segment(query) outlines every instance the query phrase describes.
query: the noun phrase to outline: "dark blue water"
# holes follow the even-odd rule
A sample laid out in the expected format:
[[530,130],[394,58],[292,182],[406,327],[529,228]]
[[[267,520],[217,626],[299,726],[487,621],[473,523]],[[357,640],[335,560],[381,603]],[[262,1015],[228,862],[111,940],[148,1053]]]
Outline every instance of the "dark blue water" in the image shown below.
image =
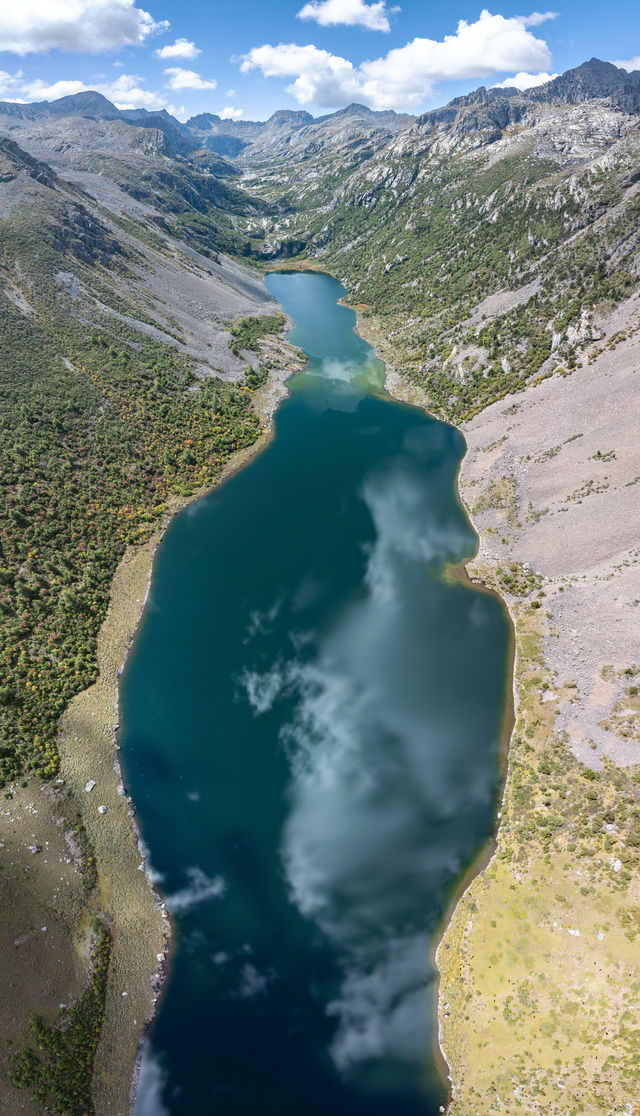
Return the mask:
[[492,830],[498,782],[498,753],[505,708],[509,636],[506,614],[497,599],[447,575],[447,565],[473,554],[475,539],[456,498],[455,479],[464,444],[457,431],[383,395],[384,368],[354,331],[354,312],[336,304],[344,289],[326,274],[269,275],[266,285],[297,322],[291,339],[310,355],[309,368],[291,382],[291,396],[278,412],[274,440],[248,467],[174,519],[158,553],[148,605],[121,688],[121,737],[127,776],[153,863],[174,913],[178,947],[143,1072],[137,1113],[178,1116],[415,1116],[436,1113],[446,1094],[435,1065],[432,946],[454,885]]

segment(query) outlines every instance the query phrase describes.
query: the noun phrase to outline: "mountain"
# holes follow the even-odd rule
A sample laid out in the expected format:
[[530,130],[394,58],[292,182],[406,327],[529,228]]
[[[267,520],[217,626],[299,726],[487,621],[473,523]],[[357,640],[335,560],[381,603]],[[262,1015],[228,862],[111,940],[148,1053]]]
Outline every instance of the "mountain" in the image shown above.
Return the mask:
[[417,126],[425,135],[448,126],[454,132],[486,131],[490,139],[498,139],[506,127],[524,122],[532,123],[536,115],[536,106],[540,110],[554,106],[568,106],[591,105],[597,101],[602,107],[634,115],[640,111],[640,72],[628,73],[609,63],[594,59],[540,86],[522,92],[514,88],[479,88],[470,94],[455,99],[443,108],[424,114],[417,119]]
[[256,157],[268,150],[273,154],[278,143],[289,144],[297,133],[312,129],[312,135],[331,135],[345,127],[352,127],[356,132],[367,134],[373,131],[395,133],[415,118],[392,110],[376,112],[362,105],[353,104],[334,113],[316,118],[303,110],[277,110],[267,121],[228,120],[207,112],[192,117],[183,124],[165,110],[119,109],[95,90],[64,97],[52,102],[35,102],[28,104],[0,101],[0,121],[5,117],[5,127],[20,127],[35,122],[82,118],[94,121],[124,121],[137,127],[161,131],[170,143],[172,152],[183,153],[203,148],[227,157],[236,157],[248,148],[248,157]]
[[[589,335],[589,322],[601,303],[622,298],[638,284],[638,181],[640,177],[640,73],[630,74],[594,59],[540,87],[525,92],[481,88],[415,120],[397,132],[348,137],[333,125],[332,139],[309,160],[299,144],[245,173],[245,181],[276,214],[264,222],[265,252],[275,259],[298,254],[339,275],[357,300],[375,311],[383,353],[427,391],[435,411],[458,420],[534,377],[576,360],[576,351]],[[499,326],[477,331],[475,313],[482,301],[504,289],[514,292]]]
[[33,120],[44,117],[52,118],[74,116],[86,116],[98,120],[118,119],[123,114],[106,97],[95,91],[87,91],[63,97],[52,102],[32,102],[27,104],[8,102],[0,102],[0,113],[13,116],[25,120]]
[[635,71],[630,73],[610,63],[593,58],[576,68],[569,70],[544,85],[529,90],[529,98],[533,101],[559,102],[572,105],[598,100],[626,112],[637,113],[640,109],[640,71]]
[[373,133],[390,134],[400,130],[415,118],[390,111],[375,112],[362,105],[353,104],[334,113],[315,118],[305,111],[278,110],[265,122],[224,120],[212,114],[203,113],[186,121],[186,129],[206,147],[228,157],[241,157],[248,164],[257,159],[271,158],[288,151],[315,152],[334,141],[334,137],[347,129],[359,136],[367,136]]
[[99,92],[91,91],[67,96],[52,102],[36,102],[25,105],[8,102],[0,102],[0,122],[3,118],[12,118],[11,126],[6,119],[5,126],[17,127],[24,126],[29,122],[58,121],[79,118],[100,122],[121,120],[146,129],[152,128],[163,133],[167,140],[167,152],[182,152],[198,146],[197,142],[177,120],[164,110],[150,112],[145,109],[119,110]]

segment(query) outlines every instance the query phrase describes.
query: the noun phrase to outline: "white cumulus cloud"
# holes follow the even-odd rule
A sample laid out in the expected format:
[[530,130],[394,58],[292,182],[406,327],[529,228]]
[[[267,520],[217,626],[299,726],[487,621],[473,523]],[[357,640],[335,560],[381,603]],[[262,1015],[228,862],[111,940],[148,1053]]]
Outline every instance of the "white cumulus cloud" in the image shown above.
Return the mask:
[[236,998],[244,1000],[251,1000],[261,996],[267,991],[271,974],[266,974],[260,973],[254,965],[248,962],[242,967],[240,985],[236,993]]
[[619,68],[626,70],[628,72],[632,72],[640,70],[640,54],[626,60],[614,60],[612,64]]
[[239,120],[243,114],[243,109],[230,106],[226,106],[221,110],[220,115],[221,119],[226,120]]
[[282,43],[276,46],[266,45],[252,49],[244,58],[241,65],[242,73],[259,68],[264,76],[280,78],[295,77],[295,81],[287,87],[287,92],[292,93],[301,104],[316,103],[323,106],[332,106],[355,98],[359,92],[360,82],[358,73],[350,61],[310,44],[303,46]]
[[178,38],[175,42],[158,49],[154,52],[156,56],[161,59],[176,58],[193,59],[202,53],[201,49],[196,46],[195,43],[184,38]]
[[[462,708],[459,728],[443,713],[436,665],[442,650],[442,623],[435,597],[420,602],[426,563],[457,560],[469,550],[470,536],[460,518],[436,515],[417,463],[434,450],[433,435],[418,429],[408,432],[404,453],[393,469],[368,476],[361,492],[374,523],[376,537],[369,554],[365,594],[322,639],[316,660],[287,664],[285,685],[294,713],[280,735],[291,765],[290,812],[284,827],[281,854],[290,897],[306,919],[313,919],[340,951],[343,976],[326,1013],[337,1022],[329,1053],[341,1071],[378,1057],[420,1062],[428,1043],[432,976],[427,961],[428,924],[417,925],[411,912],[412,883],[426,894],[441,894],[444,883],[456,877],[461,864],[460,818],[488,805],[492,785],[481,746],[466,763],[468,743]],[[469,602],[462,629],[451,635],[450,652],[468,639],[477,649],[483,647],[482,615],[486,600]],[[416,632],[434,634],[433,657],[416,662],[406,624],[410,615]]]
[[556,19],[558,16],[558,12],[548,11],[543,13],[538,12],[534,12],[527,16],[519,17],[524,27],[529,27],[538,26],[543,23]]
[[40,79],[37,79],[24,84],[22,91],[26,93],[29,101],[50,101],[85,91],[91,88],[82,81],[70,79],[47,83]]
[[269,711],[281,693],[287,681],[287,677],[280,666],[276,664],[268,671],[261,674],[255,671],[245,670],[239,680],[241,685],[246,691],[247,697],[256,714],[259,715]]
[[495,84],[492,88],[516,88],[522,91],[542,85],[556,78],[559,74],[543,72],[538,74],[533,74],[521,71],[513,76],[512,78],[508,78],[501,82]]
[[189,90],[196,90],[200,91],[209,90],[214,90],[217,86],[217,81],[214,79],[203,79],[197,72],[177,67],[171,67],[164,70],[164,74],[168,76],[167,87],[174,91]]
[[401,10],[397,7],[387,8],[385,0],[369,3],[364,0],[310,0],[297,14],[297,18],[304,20],[312,20],[323,26],[345,25],[350,26],[360,26],[367,29],[386,32],[390,31],[389,16]]
[[136,6],[135,0],[21,0],[20,4],[5,3],[0,6],[0,43],[4,51],[20,54],[57,50],[97,53],[118,49],[123,46],[142,44],[152,34],[169,27],[168,21],[157,21],[146,11]]
[[6,71],[0,70],[0,97],[3,98],[9,97],[10,99],[15,100],[12,94],[21,88],[23,84],[23,76],[22,71],[18,71],[15,75]]
[[142,83],[143,79],[136,75],[122,74],[113,82],[99,82],[89,83],[79,80],[60,80],[53,83],[47,83],[40,79],[25,82],[20,89],[28,101],[52,101],[62,97],[93,90],[101,93],[121,109],[137,108],[160,109],[166,105],[166,99],[154,91],[143,88]]
[[[417,38],[379,58],[366,61],[356,67],[348,60],[310,44],[303,46],[295,44],[264,45],[253,49],[242,59],[241,68],[244,73],[257,68],[266,76],[295,79],[286,88],[300,103],[331,107],[355,100],[363,102],[376,109],[396,107],[417,107],[431,95],[437,82],[475,78],[480,79],[511,71],[540,71],[549,66],[551,55],[547,42],[534,36],[527,24],[533,17],[506,17],[483,10],[475,22],[459,21],[456,32],[440,40]],[[536,14],[536,23],[544,18]]]

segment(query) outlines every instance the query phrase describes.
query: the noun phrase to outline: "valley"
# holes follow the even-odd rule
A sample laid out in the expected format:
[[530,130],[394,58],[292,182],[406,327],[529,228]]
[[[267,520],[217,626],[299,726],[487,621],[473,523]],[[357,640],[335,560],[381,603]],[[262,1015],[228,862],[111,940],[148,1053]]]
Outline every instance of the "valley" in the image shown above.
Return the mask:
[[[284,338],[290,323],[262,284],[265,270],[325,270],[345,284],[361,333],[386,365],[388,391],[459,427],[467,442],[458,488],[480,538],[468,575],[505,599],[516,629],[515,718],[495,853],[458,902],[438,950],[440,1040],[453,1080],[452,1114],[502,1112],[590,1113],[632,1111],[638,1095],[640,975],[634,942],[640,928],[639,550],[640,449],[637,434],[640,363],[640,75],[594,60],[528,92],[483,88],[419,118],[355,106],[316,120],[301,112],[279,112],[263,125],[204,115],[182,124],[164,112],[118,110],[98,94],[79,94],[48,105],[0,104],[0,189],[3,461],[2,660],[3,903],[16,909],[1,948],[20,959],[3,990],[2,1067],[29,1041],[29,1011],[55,1022],[59,1003],[73,1003],[85,985],[93,932],[109,934],[111,967],[99,1042],[84,1032],[71,1055],[89,1066],[72,1111],[127,1112],[132,1065],[161,984],[157,955],[170,953],[162,910],[142,872],[130,804],[113,767],[118,673],[144,604],[155,546],[173,515],[268,441],[273,413],[303,358]],[[0,1102],[8,1111],[41,1111],[28,1088],[18,1090],[2,1075]],[[62,872],[63,899],[46,860],[54,854]],[[37,1090],[38,1072],[24,1063],[24,1082]]]

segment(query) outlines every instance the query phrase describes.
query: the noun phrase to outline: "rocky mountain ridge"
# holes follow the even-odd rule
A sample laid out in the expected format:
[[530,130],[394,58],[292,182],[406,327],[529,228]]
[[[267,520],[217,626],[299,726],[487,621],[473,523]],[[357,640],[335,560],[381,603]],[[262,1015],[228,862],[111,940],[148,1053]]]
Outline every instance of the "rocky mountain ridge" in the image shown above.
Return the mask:
[[[378,320],[377,342],[387,357],[428,390],[433,408],[457,421],[536,377],[575,362],[594,327],[590,324],[600,305],[632,293],[639,281],[638,226],[640,163],[640,76],[594,60],[532,91],[479,90],[421,118],[394,135],[373,139],[366,147],[355,137],[309,163],[291,148],[287,157],[245,170],[242,182],[270,206],[273,214],[262,221],[265,255],[313,261],[341,277],[355,301],[367,304]],[[503,310],[490,311],[488,300],[495,297]]]
[[603,111],[634,115],[640,114],[640,72],[627,73],[612,64],[594,59],[542,85],[523,91],[510,87],[479,88],[470,94],[455,99],[446,106],[424,114],[417,118],[414,130],[426,136],[448,129],[459,136],[477,131],[484,134],[484,143],[495,142],[509,127],[530,125],[538,119],[543,111],[558,107],[591,106],[597,101]]
[[391,110],[377,112],[357,103],[317,118],[303,110],[278,110],[266,121],[228,120],[206,111],[182,123],[165,110],[118,109],[100,93],[92,91],[71,95],[52,102],[17,103],[0,101],[0,127],[7,132],[28,130],[35,124],[81,118],[96,122],[121,121],[135,128],[163,133],[164,141],[156,142],[156,152],[172,157],[204,149],[248,164],[270,158],[309,158],[341,147],[350,132],[352,142],[370,141],[376,152],[395,141],[413,143],[417,136],[452,135],[454,147],[465,136],[480,132],[482,144],[494,142],[509,128],[530,125],[544,108],[600,104],[602,110],[636,116],[640,111],[640,72],[630,73],[595,58],[542,85],[522,92],[515,88],[482,87],[418,118]]
[[29,122],[58,120],[80,117],[95,121],[122,121],[137,127],[161,131],[172,146],[163,153],[178,154],[203,148],[225,156],[236,157],[250,147],[252,155],[266,150],[278,141],[290,142],[297,133],[308,128],[321,129],[330,134],[334,127],[340,128],[348,124],[357,131],[395,133],[413,121],[415,117],[391,110],[375,111],[359,104],[352,104],[336,112],[315,118],[304,110],[277,110],[266,121],[230,120],[208,112],[201,113],[182,123],[165,110],[119,109],[98,91],[88,91],[63,97],[51,102],[0,102],[0,120],[6,130],[23,127]]
[[[215,262],[224,252],[260,263],[288,259],[329,267],[344,279],[353,295],[388,321],[388,335],[407,335],[402,347],[409,372],[437,392],[437,406],[453,418],[517,384],[573,359],[599,301],[637,282],[636,192],[639,175],[640,75],[594,59],[541,86],[527,91],[482,88],[418,119],[353,105],[315,120],[303,111],[280,111],[265,122],[232,122],[204,113],[182,125],[166,113],[120,112],[98,93],[79,94],[48,105],[0,105],[0,129],[39,165],[38,173],[66,179],[119,221],[137,222],[137,235],[179,238]],[[495,365],[499,343],[478,329],[476,308],[501,290],[534,292],[527,301],[514,294],[509,313],[501,317],[507,351]],[[235,141],[227,157],[210,148],[221,138]],[[68,218],[59,240],[69,242]]]

